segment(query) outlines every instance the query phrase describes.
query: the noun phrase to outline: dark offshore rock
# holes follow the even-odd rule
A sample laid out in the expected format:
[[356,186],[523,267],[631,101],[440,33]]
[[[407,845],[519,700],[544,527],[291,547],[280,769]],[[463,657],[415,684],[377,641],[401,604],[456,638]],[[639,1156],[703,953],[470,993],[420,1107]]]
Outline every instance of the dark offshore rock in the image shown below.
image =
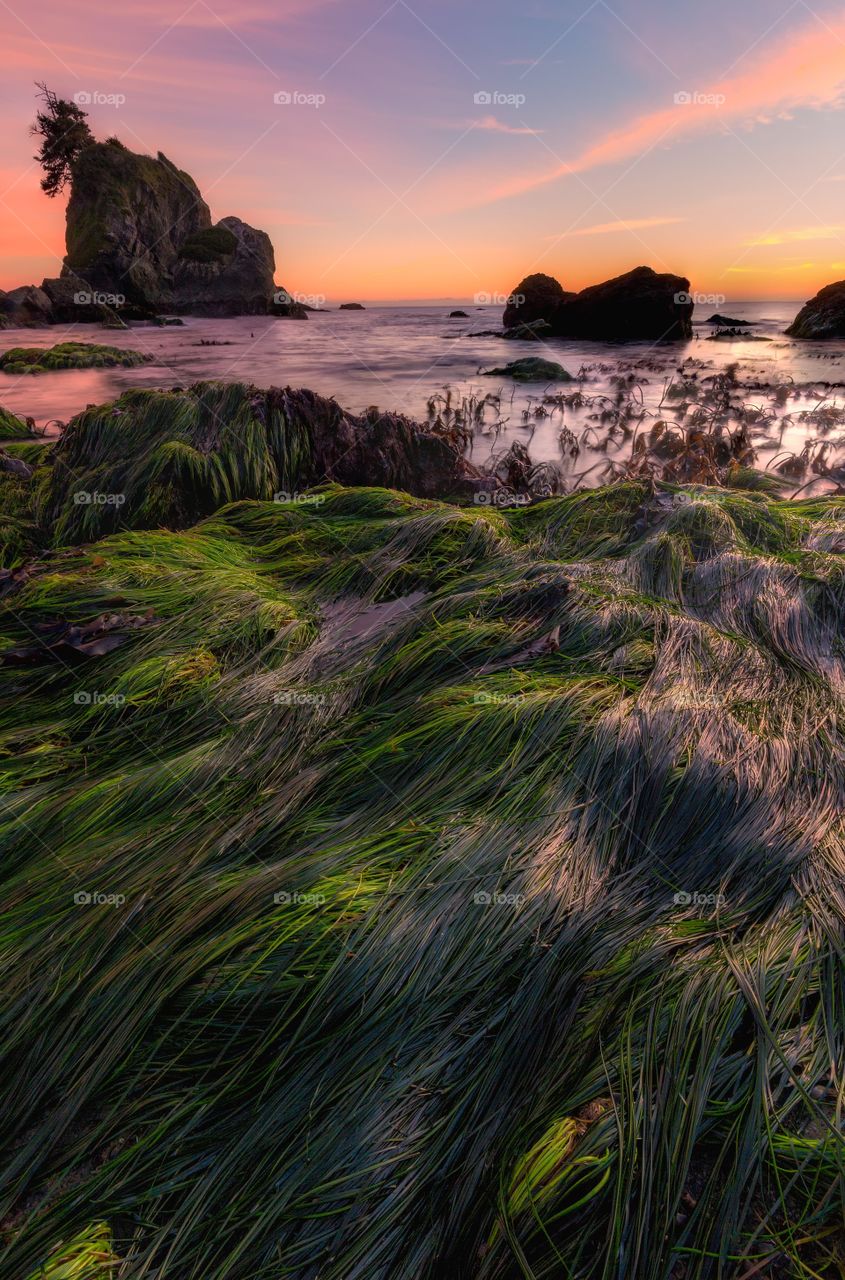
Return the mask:
[[357,303],[346,303],[344,304],[340,304],[339,309],[342,310],[365,310],[363,304]]
[[553,278],[546,276],[528,276],[514,291],[515,297],[524,296],[524,302],[509,304],[502,319],[506,328],[513,329],[517,324],[541,320],[549,323],[548,336],[601,341],[671,340],[691,337],[693,304],[687,279],[673,274],[658,274],[648,267],[639,267],[623,275],[573,294],[566,294]]
[[274,255],[268,236],[231,216],[212,226],[210,211],[193,179],[160,152],[156,158],[133,153],[115,139],[85,147],[74,163],[70,199],[67,206],[66,255],[62,277],[81,276],[97,292],[121,298],[141,316],[163,311],[212,315],[263,314],[269,310],[273,291]]
[[449,318],[469,318],[467,313],[464,311],[459,309],[451,311]]
[[562,304],[568,299],[575,297],[575,294],[566,292],[555,278],[543,273],[535,273],[524,278],[514,289],[504,310],[503,319],[504,327],[508,329],[538,321],[550,322]]
[[706,323],[721,327],[739,328],[740,327],[752,327],[752,322],[744,320],[730,318],[717,313],[707,319]]
[[51,323],[53,310],[50,298],[42,289],[34,285],[21,286],[6,293],[0,293],[0,313],[3,323],[2,327],[42,327]]
[[793,323],[786,331],[788,336],[807,339],[845,338],[845,280],[829,284],[824,288],[800,310]]
[[308,311],[316,309],[299,302],[282,286],[275,287],[270,310],[272,315],[283,318],[308,320]]

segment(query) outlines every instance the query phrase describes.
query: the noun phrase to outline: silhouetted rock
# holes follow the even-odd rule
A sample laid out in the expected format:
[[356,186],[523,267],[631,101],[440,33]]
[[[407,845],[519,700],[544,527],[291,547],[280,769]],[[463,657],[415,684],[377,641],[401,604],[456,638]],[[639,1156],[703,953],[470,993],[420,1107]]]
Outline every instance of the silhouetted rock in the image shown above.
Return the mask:
[[294,299],[292,295],[282,287],[276,287],[274,291],[270,312],[277,317],[307,320],[309,310],[315,310]]
[[453,310],[450,314],[450,318],[469,318],[467,313],[462,310]]
[[342,310],[363,310],[365,309],[363,305],[359,303],[348,303],[344,304],[340,304],[339,309]]
[[786,331],[787,335],[798,338],[810,339],[845,338],[845,280],[826,286],[811,300],[805,304],[790,327]]
[[[671,274],[659,274],[647,267],[639,267],[623,275],[573,294],[567,294],[551,276],[529,276],[514,290],[514,301],[506,307],[503,319],[506,329],[514,329],[519,323],[545,321],[549,326],[546,336],[605,341],[651,340],[660,341],[691,337],[693,304],[687,279]],[[520,295],[525,301],[516,303]]]
[[752,322],[744,320],[739,320],[724,316],[717,313],[710,317],[706,322],[707,323],[715,326],[735,328],[744,327],[752,327]]
[[508,329],[542,320],[550,322],[560,306],[567,300],[576,297],[574,293],[567,293],[555,278],[542,273],[535,273],[524,278],[513,291],[505,308],[503,316],[503,325]]

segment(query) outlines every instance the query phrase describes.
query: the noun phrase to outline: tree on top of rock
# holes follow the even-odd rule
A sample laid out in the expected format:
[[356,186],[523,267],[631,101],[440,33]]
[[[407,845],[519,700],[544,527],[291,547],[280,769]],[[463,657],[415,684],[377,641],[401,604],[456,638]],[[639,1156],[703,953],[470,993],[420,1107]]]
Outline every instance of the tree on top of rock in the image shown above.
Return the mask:
[[31,127],[31,133],[42,139],[39,151],[35,158],[40,162],[45,172],[40,184],[46,194],[52,197],[60,193],[71,178],[73,163],[82,150],[94,143],[95,139],[87,123],[87,114],[76,103],[60,98],[44,84],[39,82],[40,97],[44,104],[43,109],[38,111],[35,122]]

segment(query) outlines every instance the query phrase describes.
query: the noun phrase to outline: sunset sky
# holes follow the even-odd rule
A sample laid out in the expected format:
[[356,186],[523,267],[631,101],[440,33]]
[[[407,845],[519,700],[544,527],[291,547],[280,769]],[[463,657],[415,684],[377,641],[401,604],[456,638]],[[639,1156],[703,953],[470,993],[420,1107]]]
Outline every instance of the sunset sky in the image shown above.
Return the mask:
[[708,0],[577,0],[192,0],[61,0],[0,0],[2,133],[0,148],[0,288],[58,275],[64,235],[64,201],[43,196],[28,129],[35,111],[35,80],[44,80],[61,96],[91,95],[90,124],[99,138],[115,135],[134,151],[163,152],[195,177],[216,218],[234,213],[269,232],[275,246],[278,282],[331,303],[347,300],[461,298],[506,292],[527,272],[544,270],[574,289],[643,263],[689,275],[696,291],[732,299],[805,299],[845,271],[845,5],[811,7],[802,0]]

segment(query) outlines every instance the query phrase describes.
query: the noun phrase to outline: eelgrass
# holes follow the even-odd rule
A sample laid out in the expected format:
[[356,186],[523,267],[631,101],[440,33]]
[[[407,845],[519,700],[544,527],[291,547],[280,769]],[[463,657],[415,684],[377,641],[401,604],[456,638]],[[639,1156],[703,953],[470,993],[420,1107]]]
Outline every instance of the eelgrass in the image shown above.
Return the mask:
[[[736,490],[673,489],[654,496],[632,483],[506,512],[457,508],[379,489],[324,488],[321,504],[238,501],[182,531],[124,532],[42,561],[9,600],[0,627],[0,654],[37,646],[46,625],[116,613],[146,619],[113,653],[74,664],[45,655],[6,666],[0,729],[4,914],[5,1247],[0,1274],[34,1280],[84,1246],[105,1251],[79,1279],[101,1280],[114,1257],[131,1280],[558,1280],[709,1280],[841,1276],[845,1263],[842,1107],[845,1096],[843,662],[845,501],[784,503]],[[86,454],[66,462],[100,467],[96,433],[119,430],[101,416],[85,418]],[[185,405],[186,429],[196,438],[196,406]]]

